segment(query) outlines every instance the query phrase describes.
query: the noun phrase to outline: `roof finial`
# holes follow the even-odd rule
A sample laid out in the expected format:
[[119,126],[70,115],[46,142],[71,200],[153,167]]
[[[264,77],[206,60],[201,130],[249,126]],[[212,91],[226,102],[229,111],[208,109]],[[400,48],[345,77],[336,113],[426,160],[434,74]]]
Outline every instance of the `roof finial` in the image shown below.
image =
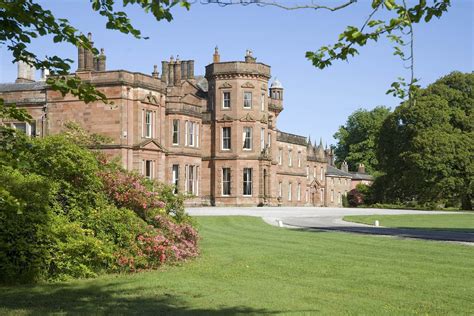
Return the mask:
[[214,54],[213,55],[213,63],[219,63],[220,61],[220,57],[218,49],[218,46],[216,45]]

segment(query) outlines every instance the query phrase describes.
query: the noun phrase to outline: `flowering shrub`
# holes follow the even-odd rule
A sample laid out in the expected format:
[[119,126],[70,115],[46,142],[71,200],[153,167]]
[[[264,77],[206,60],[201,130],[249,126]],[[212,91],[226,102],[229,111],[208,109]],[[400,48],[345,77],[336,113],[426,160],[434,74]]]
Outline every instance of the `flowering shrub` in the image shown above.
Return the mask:
[[154,225],[149,225],[146,231],[137,236],[138,247],[135,254],[131,256],[124,254],[119,254],[117,261],[118,265],[130,271],[135,271],[145,269],[150,269],[158,267],[166,263],[174,263],[183,261],[198,256],[199,252],[197,243],[199,238],[196,230],[189,223],[176,223],[166,215],[158,215],[153,218]]
[[118,169],[111,169],[100,172],[100,176],[104,184],[104,189],[107,194],[113,201],[117,207],[121,207],[128,208],[136,212],[142,219],[147,219],[150,212],[148,211],[155,209],[164,209],[165,203],[159,199],[158,192],[152,192],[143,184],[144,178],[137,174],[128,172]]
[[65,280],[71,278],[92,277],[105,272],[137,271],[156,268],[169,263],[181,262],[198,255],[198,235],[184,211],[184,196],[174,195],[170,186],[151,181],[141,176],[121,169],[111,162],[107,162],[106,157],[89,150],[79,141],[74,141],[74,135],[58,135],[35,139],[20,137],[15,138],[8,150],[0,147],[0,282],[32,282],[48,280]]

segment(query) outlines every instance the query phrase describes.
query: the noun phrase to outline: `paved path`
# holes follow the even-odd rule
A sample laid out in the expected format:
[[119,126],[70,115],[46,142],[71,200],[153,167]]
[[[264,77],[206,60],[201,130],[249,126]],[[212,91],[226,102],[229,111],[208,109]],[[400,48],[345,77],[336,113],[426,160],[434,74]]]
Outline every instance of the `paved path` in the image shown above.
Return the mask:
[[415,238],[446,241],[469,242],[474,242],[474,233],[436,230],[408,229],[377,227],[361,224],[343,221],[342,217],[352,215],[386,215],[409,214],[454,214],[451,212],[427,211],[401,210],[373,209],[329,208],[305,207],[201,207],[197,208],[187,208],[188,213],[193,216],[249,216],[260,217],[269,224],[277,226],[280,220],[285,227],[309,229],[307,230],[331,230],[355,233],[396,236],[407,238]]

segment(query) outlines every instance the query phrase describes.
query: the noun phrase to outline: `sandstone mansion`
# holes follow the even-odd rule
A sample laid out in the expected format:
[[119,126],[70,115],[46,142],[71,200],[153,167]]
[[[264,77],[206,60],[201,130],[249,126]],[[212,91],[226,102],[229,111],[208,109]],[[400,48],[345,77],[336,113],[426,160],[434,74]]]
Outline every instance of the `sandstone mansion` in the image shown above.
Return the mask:
[[339,169],[333,166],[333,152],[319,144],[313,144],[305,137],[286,133],[277,129],[278,117],[284,107],[284,88],[277,79],[269,85],[271,67],[256,60],[251,51],[247,51],[243,61],[221,61],[216,47],[212,63],[206,66],[204,76],[195,75],[193,60],[172,59],[162,62],[160,76],[156,66],[151,75],[123,70],[106,70],[106,57],[103,52],[98,56],[79,48],[76,76],[93,84],[112,101],[113,105],[94,102],[87,104],[69,95],[64,97],[58,92],[51,90],[44,81],[45,73],[40,80],[35,81],[34,71],[20,62],[16,83],[0,83],[0,98],[26,109],[34,119],[32,123],[4,122],[33,136],[40,137],[61,132],[66,122],[71,121],[78,123],[87,131],[108,136],[113,141],[100,149],[109,155],[120,157],[123,167],[176,186],[177,191],[188,193],[194,196],[188,203],[196,205],[241,205],[342,206],[342,196],[358,183],[372,181],[361,165],[359,172],[348,172],[346,164]]

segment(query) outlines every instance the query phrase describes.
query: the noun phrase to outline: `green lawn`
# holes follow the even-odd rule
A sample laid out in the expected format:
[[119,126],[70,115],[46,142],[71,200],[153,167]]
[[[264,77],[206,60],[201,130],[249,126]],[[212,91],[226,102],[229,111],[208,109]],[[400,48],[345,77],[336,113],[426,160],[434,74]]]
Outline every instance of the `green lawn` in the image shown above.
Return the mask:
[[271,227],[258,218],[242,217],[211,217],[198,219],[202,236],[202,257],[181,267],[170,267],[163,270],[129,275],[108,275],[96,279],[34,286],[0,287],[0,314],[134,314],[175,315],[268,314],[354,314],[377,315],[384,314],[465,315],[474,313],[474,250],[471,246],[414,240],[407,240],[332,232],[304,232]]
[[344,220],[354,222],[372,225],[374,225],[375,220],[379,220],[379,224],[386,227],[407,228],[432,229],[437,230],[448,230],[461,231],[474,232],[474,214],[457,214],[435,214],[413,215],[382,215],[360,216],[348,216],[344,217]]

